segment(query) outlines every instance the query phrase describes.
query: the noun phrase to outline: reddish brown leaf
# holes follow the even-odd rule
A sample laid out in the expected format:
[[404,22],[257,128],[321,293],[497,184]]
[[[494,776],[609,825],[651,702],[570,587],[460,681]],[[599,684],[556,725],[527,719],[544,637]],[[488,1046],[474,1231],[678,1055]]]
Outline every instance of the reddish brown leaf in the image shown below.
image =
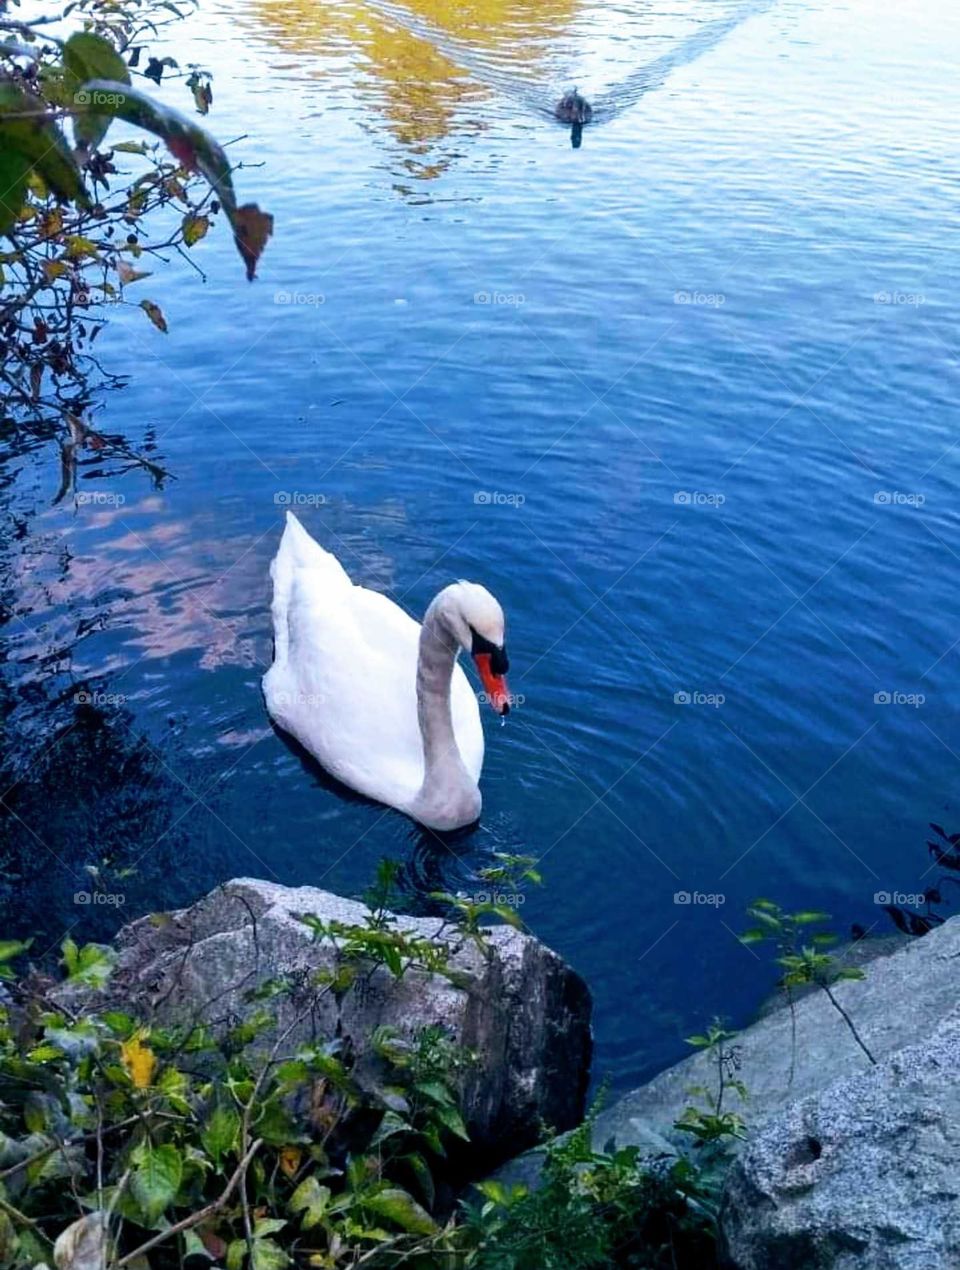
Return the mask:
[[232,220],[238,249],[245,264],[248,279],[252,280],[255,276],[257,263],[273,230],[274,220],[273,216],[260,210],[256,204],[247,204],[238,208]]

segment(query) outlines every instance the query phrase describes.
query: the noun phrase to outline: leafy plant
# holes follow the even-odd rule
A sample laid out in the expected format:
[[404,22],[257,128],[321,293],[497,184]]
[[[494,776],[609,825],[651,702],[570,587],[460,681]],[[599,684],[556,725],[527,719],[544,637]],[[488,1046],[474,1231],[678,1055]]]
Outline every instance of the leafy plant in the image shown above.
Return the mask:
[[724,1105],[729,1095],[734,1092],[744,1102],[748,1096],[746,1086],[739,1076],[741,1059],[739,1046],[727,1044],[736,1036],[736,1032],[726,1031],[716,1019],[704,1033],[687,1038],[687,1043],[708,1053],[714,1062],[716,1073],[716,1090],[703,1086],[695,1086],[687,1091],[690,1095],[701,1099],[705,1106],[688,1105],[675,1123],[675,1128],[692,1136],[700,1148],[711,1148],[724,1143],[729,1139],[743,1139],[745,1135],[743,1119],[737,1112]]
[[602,1267],[642,1267],[646,1270],[665,1270],[686,1266],[704,1270],[716,1264],[715,1233],[699,1171],[686,1160],[665,1160],[653,1165],[640,1160],[637,1147],[594,1149],[591,1144],[596,1108],[582,1126],[547,1147],[540,1186],[531,1193],[522,1185],[507,1186],[493,1179],[479,1184],[480,1201],[465,1203],[467,1242],[474,1244],[462,1264],[482,1270],[598,1270]]
[[[62,12],[24,21],[0,13],[0,241],[0,303],[0,377],[8,410],[17,411],[18,425],[40,439],[59,439],[63,457],[62,498],[72,487],[83,450],[100,462],[104,451],[144,467],[156,481],[166,474],[152,459],[130,450],[121,438],[95,431],[84,418],[91,401],[88,380],[95,373],[105,382],[121,382],[102,374],[93,349],[109,305],[137,306],[157,329],[166,333],[168,320],[154,301],[127,297],[152,271],[143,265],[174,251],[185,257],[224,214],[250,278],[272,228],[272,218],[253,204],[239,205],[225,150],[198,123],[154,99],[135,80],[158,82],[174,59],[150,57],[142,70],[141,57],[164,22],[182,15],[169,0],[78,0]],[[195,108],[205,114],[210,104],[209,75],[194,67],[185,79]],[[144,139],[122,138],[106,149],[106,137],[119,120],[146,134]],[[67,24],[80,26],[67,35],[53,34]]]
[[826,950],[836,942],[838,936],[828,931],[810,929],[829,920],[829,914],[814,910],[806,910],[791,914],[769,899],[757,899],[746,910],[756,924],[741,935],[742,943],[751,944],[772,940],[777,950],[776,963],[784,969],[778,984],[786,996],[792,1013],[797,989],[816,988],[823,992],[844,1021],[854,1040],[871,1063],[875,1064],[876,1060],[860,1035],[852,1019],[835,995],[833,988],[839,981],[864,979],[863,969],[845,965],[835,956]]
[[[30,950],[16,941],[0,944],[0,969],[7,981],[0,1002],[0,1270],[57,1264],[58,1270],[172,1270],[188,1258],[203,1258],[227,1270],[340,1270],[345,1267],[470,1270],[585,1270],[591,1267],[708,1267],[714,1258],[710,1191],[700,1171],[684,1161],[665,1161],[651,1170],[633,1149],[593,1151],[593,1119],[547,1148],[542,1187],[533,1192],[488,1181],[456,1209],[449,1181],[449,1148],[469,1142],[460,1092],[476,1056],[455,1045],[443,1026],[426,1027],[413,1037],[381,1027],[368,1040],[383,1073],[375,1091],[356,1083],[351,1053],[337,1034],[293,1045],[292,1034],[328,994],[342,1002],[378,971],[399,978],[412,971],[452,975],[450,952],[469,943],[488,951],[486,931],[445,922],[443,938],[431,942],[407,928],[392,910],[396,868],[381,864],[363,919],[351,925],[303,917],[317,938],[334,944],[333,968],[304,982],[275,978],[249,990],[243,1015],[224,1031],[199,1017],[188,1026],[160,1026],[118,1009],[90,1009],[90,993],[108,982],[116,960],[110,947],[64,940],[61,959],[67,988],[34,970],[18,978],[13,968]],[[293,1019],[277,1032],[280,1004]],[[83,1014],[70,1006],[82,989]]]

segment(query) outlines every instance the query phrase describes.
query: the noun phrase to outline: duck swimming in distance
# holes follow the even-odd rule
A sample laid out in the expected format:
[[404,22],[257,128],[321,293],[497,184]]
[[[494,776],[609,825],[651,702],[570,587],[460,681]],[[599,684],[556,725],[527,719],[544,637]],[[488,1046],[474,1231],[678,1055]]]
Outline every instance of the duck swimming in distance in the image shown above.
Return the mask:
[[585,124],[591,121],[593,113],[590,103],[574,87],[563,95],[555,107],[555,117],[562,122]]
[[593,116],[593,108],[574,86],[563,95],[557,103],[554,110],[555,117],[562,122],[571,124],[571,143],[574,148],[579,148],[582,140],[582,131],[583,125],[589,123]]

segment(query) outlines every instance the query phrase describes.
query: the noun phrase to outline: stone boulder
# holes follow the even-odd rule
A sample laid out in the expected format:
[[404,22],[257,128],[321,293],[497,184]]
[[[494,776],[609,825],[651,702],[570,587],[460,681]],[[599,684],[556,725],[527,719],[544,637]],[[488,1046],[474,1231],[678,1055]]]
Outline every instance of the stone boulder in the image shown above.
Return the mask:
[[[877,942],[879,954],[864,965],[865,979],[839,982],[832,990],[877,1060],[931,1034],[958,1003],[957,976],[960,971],[960,918],[954,918],[921,938]],[[815,990],[797,1002],[792,1017],[789,1008],[775,1009],[736,1035],[741,1076],[749,1092],[749,1100],[741,1105],[734,1094],[727,1105],[739,1112],[754,1130],[789,1104],[826,1087],[834,1081],[871,1068],[844,1021],[822,991]],[[644,1153],[657,1154],[668,1144],[690,1147],[689,1135],[676,1134],[672,1125],[691,1100],[690,1087],[715,1085],[714,1059],[698,1051],[621,1098],[598,1116],[593,1140],[600,1145],[612,1138],[620,1145],[637,1144]]]
[[728,1256],[738,1270],[947,1270],[960,1266],[960,1015],[954,1012],[921,1041],[889,1055],[875,1067],[837,1081],[769,1120],[752,1138],[726,1177],[720,1222]]
[[288,1039],[290,1049],[303,1040],[340,1037],[354,1061],[353,1074],[362,1089],[374,1090],[383,1074],[381,1061],[371,1050],[368,1039],[375,1028],[388,1025],[408,1039],[428,1025],[443,1025],[451,1039],[477,1056],[466,1070],[463,1106],[475,1168],[491,1166],[535,1143],[545,1125],[568,1130],[582,1119],[591,1056],[590,997],[585,983],[553,952],[533,937],[505,926],[486,929],[487,955],[439,919],[398,917],[399,928],[432,940],[440,936],[455,946],[449,963],[457,973],[457,985],[440,975],[409,971],[397,980],[381,966],[338,1001],[328,992],[301,1018],[316,993],[309,981],[317,970],[331,967],[337,954],[328,940],[315,941],[300,914],[362,926],[368,911],[364,905],[312,887],[290,888],[256,880],[231,880],[187,909],[135,921],[117,934],[118,964],[106,988],[95,997],[97,1006],[121,1008],[158,1023],[201,1021],[222,1033],[263,1005],[250,1004],[249,992],[266,981],[284,977],[294,985],[293,993],[270,1000],[277,1017],[266,1043],[300,1018]]

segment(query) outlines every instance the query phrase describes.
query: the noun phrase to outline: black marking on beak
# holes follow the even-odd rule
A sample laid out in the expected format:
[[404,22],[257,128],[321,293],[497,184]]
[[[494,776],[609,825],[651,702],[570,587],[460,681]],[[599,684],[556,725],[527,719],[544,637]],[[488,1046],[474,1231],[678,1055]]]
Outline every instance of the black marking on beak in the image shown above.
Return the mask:
[[471,626],[472,642],[471,651],[472,655],[485,654],[490,655],[490,668],[493,673],[499,676],[505,675],[509,669],[509,662],[505,646],[498,647],[491,641],[482,636]]

